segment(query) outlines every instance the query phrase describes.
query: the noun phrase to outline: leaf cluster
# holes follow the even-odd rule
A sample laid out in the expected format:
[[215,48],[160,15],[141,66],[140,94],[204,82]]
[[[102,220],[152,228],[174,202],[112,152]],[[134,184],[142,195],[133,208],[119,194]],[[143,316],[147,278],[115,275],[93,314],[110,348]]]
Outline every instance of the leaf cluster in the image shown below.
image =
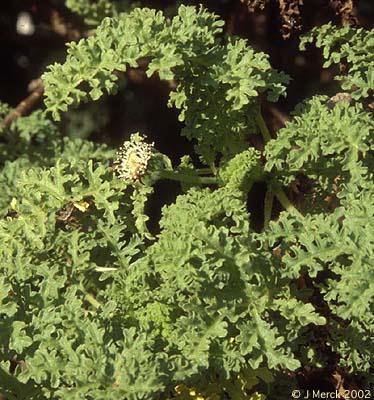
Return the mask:
[[95,1],[85,0],[66,0],[65,5],[68,9],[82,17],[87,25],[95,27],[106,17],[113,17],[117,16],[120,12],[125,10],[129,5],[127,0],[99,0]]
[[171,92],[169,104],[181,110],[179,118],[186,124],[182,134],[197,142],[197,151],[205,162],[209,163],[213,162],[217,154],[232,155],[245,148],[243,137],[248,133],[248,124],[253,131],[257,128],[251,121],[257,98],[259,94],[266,92],[269,100],[274,101],[286,92],[284,84],[288,82],[288,76],[272,69],[269,63],[267,55],[255,52],[243,39],[229,40],[227,44],[222,44],[222,22],[214,15],[201,8],[197,11],[192,7],[180,6],[177,16],[170,20],[163,16],[161,12],[148,9],[136,9],[127,14],[122,14],[117,18],[106,18],[98,28],[94,36],[69,45],[67,58],[64,64],[51,65],[43,77],[46,90],[45,104],[55,119],[71,105],[90,99],[97,100],[106,92],[113,93],[118,87],[118,72],[124,72],[130,67],[136,68],[141,60],[148,59],[147,76],[158,73],[160,79],[175,80],[177,84],[175,91]]
[[342,74],[335,77],[341,84],[343,90],[352,92],[352,96],[356,99],[369,97],[373,95],[374,85],[374,68],[373,64],[374,60],[373,56],[374,46],[374,35],[372,30],[366,30],[362,28],[358,28],[345,27],[338,29],[330,23],[315,28],[301,38],[300,47],[304,51],[307,44],[315,42],[316,46],[323,49],[324,67],[328,67],[332,65],[340,65]]

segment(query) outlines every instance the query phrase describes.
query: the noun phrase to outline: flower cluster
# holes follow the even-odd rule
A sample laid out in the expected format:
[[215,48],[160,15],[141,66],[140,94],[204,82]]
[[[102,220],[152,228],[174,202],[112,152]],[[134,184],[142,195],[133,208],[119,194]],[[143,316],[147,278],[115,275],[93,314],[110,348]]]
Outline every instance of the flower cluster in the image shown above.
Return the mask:
[[138,133],[131,135],[130,140],[125,142],[124,143],[117,153],[117,158],[115,162],[115,169],[121,179],[134,182],[139,180],[146,173],[149,162],[152,157],[154,150],[154,143],[149,144],[145,142],[145,138]]

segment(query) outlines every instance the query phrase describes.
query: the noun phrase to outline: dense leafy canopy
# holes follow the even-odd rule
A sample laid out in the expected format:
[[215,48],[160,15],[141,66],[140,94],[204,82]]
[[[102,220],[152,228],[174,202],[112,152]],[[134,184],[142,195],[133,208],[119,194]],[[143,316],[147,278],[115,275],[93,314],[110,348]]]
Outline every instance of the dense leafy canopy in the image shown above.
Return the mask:
[[[265,131],[259,115],[258,96],[265,92],[271,101],[284,94],[287,76],[272,69],[265,54],[253,51],[243,39],[221,40],[222,22],[206,10],[181,6],[178,15],[170,21],[157,11],[142,9],[104,19],[94,36],[69,45],[66,63],[52,65],[44,76],[47,110],[57,119],[68,107],[117,89],[118,72],[137,65],[140,58],[148,57],[147,75],[157,72],[162,79],[175,79],[177,87],[170,95],[170,104],[181,110],[180,119],[185,122],[183,133],[196,144],[196,152],[210,173],[209,178],[186,157],[175,170],[166,156],[160,154],[141,179],[129,180],[116,174],[108,162],[116,156],[113,149],[84,140],[61,138],[57,128],[41,110],[19,119],[1,131],[0,213],[0,387],[10,399],[135,399],[196,398],[198,393],[208,399],[223,398],[223,392],[236,399],[264,399],[256,390],[258,382],[268,384],[281,372],[297,370],[301,365],[322,366],[326,363],[323,348],[335,353],[341,366],[357,374],[368,374],[372,365],[374,292],[372,149],[373,122],[364,106],[354,99],[368,94],[369,81],[358,81],[357,74],[369,79],[371,68],[361,57],[348,59],[354,65],[343,88],[353,91],[353,99],[331,105],[324,96],[315,96],[296,108],[294,118],[266,144],[263,154],[247,145],[246,134]],[[250,228],[250,217],[246,206],[247,196],[256,181],[266,182],[270,195],[275,194],[286,210],[259,233]],[[172,179],[182,182],[182,191],[173,204],[162,208],[159,235],[148,232],[146,204],[156,179]],[[342,55],[325,50],[327,62],[336,62],[349,51],[356,55],[362,50],[365,32],[338,31],[331,26],[321,28],[317,44],[342,43]],[[301,173],[315,183],[312,198],[297,213],[281,187],[292,183]],[[327,193],[335,195],[337,203],[332,210],[324,200]],[[9,109],[0,105],[2,119]],[[138,162],[130,153],[126,161]]]

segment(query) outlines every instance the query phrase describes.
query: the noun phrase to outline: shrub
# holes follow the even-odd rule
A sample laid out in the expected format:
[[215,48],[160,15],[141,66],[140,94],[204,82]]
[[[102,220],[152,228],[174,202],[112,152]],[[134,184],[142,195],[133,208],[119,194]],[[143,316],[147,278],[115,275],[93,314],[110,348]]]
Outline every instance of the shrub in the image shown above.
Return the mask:
[[[94,36],[69,45],[65,63],[51,65],[43,76],[46,111],[38,111],[2,126],[0,219],[0,378],[3,392],[10,399],[125,399],[206,398],[259,399],[275,397],[273,390],[289,373],[307,367],[340,366],[343,370],[369,378],[373,350],[373,252],[372,119],[364,98],[372,94],[372,67],[362,48],[372,42],[371,32],[323,25],[302,40],[302,45],[317,37],[317,46],[323,46],[327,65],[347,57],[349,67],[347,75],[338,77],[346,94],[337,97],[315,96],[296,107],[293,119],[272,138],[261,113],[260,96],[274,102],[284,94],[290,77],[271,68],[267,55],[253,50],[244,39],[222,37],[223,22],[205,9],[180,6],[177,16],[170,20],[161,13],[145,8],[103,19]],[[193,160],[186,154],[176,166],[140,133],[132,135],[120,151],[85,140],[63,138],[50,115],[56,120],[71,107],[100,98],[105,93],[114,93],[118,88],[119,73],[138,66],[141,59],[147,59],[147,77],[157,73],[161,79],[174,80],[177,88],[170,93],[169,106],[179,109],[179,119],[184,122],[183,135],[193,142],[197,157]],[[173,204],[163,206],[159,233],[150,230],[146,204],[158,180],[180,181],[181,189]],[[262,231],[252,229],[246,201],[256,182],[267,184]],[[302,177],[313,183],[313,189],[297,207],[290,200],[288,188]],[[248,146],[248,135],[261,132],[265,145],[264,152]],[[284,210],[277,219],[272,212],[275,197]],[[10,110],[3,103],[1,111],[3,118]],[[339,50],[329,50],[338,43]]]

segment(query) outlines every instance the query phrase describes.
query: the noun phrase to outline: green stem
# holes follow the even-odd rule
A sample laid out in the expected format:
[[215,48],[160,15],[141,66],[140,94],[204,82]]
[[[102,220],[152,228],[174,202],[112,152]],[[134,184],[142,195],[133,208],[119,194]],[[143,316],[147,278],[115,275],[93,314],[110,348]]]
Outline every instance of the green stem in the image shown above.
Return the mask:
[[217,184],[217,179],[214,177],[199,177],[192,175],[187,174],[173,171],[165,170],[160,173],[160,177],[164,179],[168,179],[186,183],[195,184]]
[[81,291],[85,296],[85,300],[89,302],[93,307],[97,309],[103,306],[102,305],[99,301],[96,300],[94,296],[87,292],[83,285],[80,285],[79,288]]
[[290,212],[292,212],[300,217],[302,217],[303,216],[290,201],[282,188],[273,188],[273,191],[279,201],[284,209]]
[[261,107],[259,105],[258,110],[258,111],[256,114],[256,121],[259,127],[265,143],[266,143],[272,139],[269,131],[262,115],[261,111]]
[[195,170],[200,176],[200,174],[202,175],[207,174],[211,174],[212,172],[211,168],[200,168]]
[[[302,218],[302,215],[290,201],[287,196],[283,189],[279,187],[273,187],[272,190],[279,201],[285,210],[293,212]],[[262,115],[260,106],[259,104],[258,111],[256,114],[256,121],[259,126],[265,143],[272,139],[268,128]]]
[[273,206],[274,195],[273,191],[269,188],[266,193],[264,203],[264,230],[266,230],[268,228],[270,220],[271,220],[271,214]]

